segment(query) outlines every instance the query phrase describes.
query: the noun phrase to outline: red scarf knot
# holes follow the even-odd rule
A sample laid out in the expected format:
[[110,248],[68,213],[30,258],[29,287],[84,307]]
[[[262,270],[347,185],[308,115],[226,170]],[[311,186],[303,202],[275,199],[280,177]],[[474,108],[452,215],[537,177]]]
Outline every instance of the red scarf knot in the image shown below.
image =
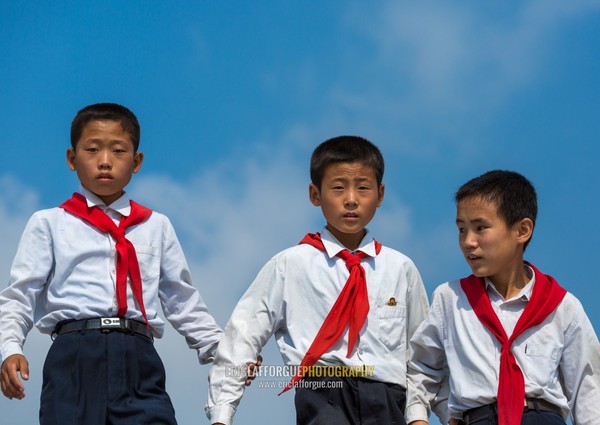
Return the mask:
[[[359,251],[353,254],[346,250],[342,250],[336,255],[345,261],[350,274],[348,279],[304,357],[297,372],[280,395],[292,388],[302,377],[305,370],[312,365],[336,342],[341,338],[347,326],[348,328],[348,346],[347,357],[349,357],[354,349],[361,329],[366,321],[369,310],[369,305],[365,271],[360,262],[362,258],[369,257],[369,255]],[[321,251],[326,252],[320,233],[307,234],[299,244],[308,244]],[[381,251],[381,244],[374,240],[376,255]]]
[[340,257],[345,260],[346,265],[348,269],[348,270],[352,271],[352,268],[356,266],[360,265],[361,260],[361,256],[357,255],[353,255],[347,251],[342,251],[337,255]]
[[122,228],[116,228],[114,231],[110,232],[113,237],[116,241],[116,243],[123,243],[125,240],[126,242],[125,234],[125,230]]

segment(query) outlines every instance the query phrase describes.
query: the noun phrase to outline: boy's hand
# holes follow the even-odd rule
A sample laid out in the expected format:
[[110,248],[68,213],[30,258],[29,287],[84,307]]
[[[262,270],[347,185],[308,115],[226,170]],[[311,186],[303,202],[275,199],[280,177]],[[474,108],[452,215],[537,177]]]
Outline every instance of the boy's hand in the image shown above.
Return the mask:
[[25,395],[24,391],[25,389],[21,381],[19,380],[18,373],[20,373],[22,379],[28,380],[29,376],[28,362],[24,356],[19,354],[15,354],[6,358],[2,364],[0,372],[0,382],[2,391],[5,396],[10,399],[23,399]]
[[245,386],[250,386],[252,382],[256,377],[256,373],[260,367],[263,359],[261,355],[258,355],[255,363],[248,363],[247,366],[248,366],[247,371],[247,376],[245,382]]

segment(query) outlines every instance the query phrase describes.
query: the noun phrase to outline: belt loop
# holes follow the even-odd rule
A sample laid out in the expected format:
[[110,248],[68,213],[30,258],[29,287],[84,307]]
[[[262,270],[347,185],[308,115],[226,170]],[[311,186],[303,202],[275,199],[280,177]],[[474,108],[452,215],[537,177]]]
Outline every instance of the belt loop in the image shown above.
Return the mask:
[[537,399],[532,399],[534,400],[531,400],[536,412],[539,413],[540,411],[540,407]]

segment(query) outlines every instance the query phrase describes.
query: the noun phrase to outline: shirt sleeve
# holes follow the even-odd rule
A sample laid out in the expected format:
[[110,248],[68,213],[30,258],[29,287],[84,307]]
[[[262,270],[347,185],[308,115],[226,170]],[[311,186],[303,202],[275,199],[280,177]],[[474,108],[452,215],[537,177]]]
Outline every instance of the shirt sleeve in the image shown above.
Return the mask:
[[14,354],[23,354],[23,346],[27,335],[34,325],[34,315],[36,303],[39,295],[44,289],[47,281],[52,273],[54,261],[51,236],[47,221],[42,218],[40,214],[36,212],[29,220],[23,233],[11,268],[9,286],[0,293],[0,339],[1,361]]
[[597,423],[600,413],[600,345],[591,323],[579,301],[572,297],[573,305],[566,308],[576,313],[565,333],[564,349],[560,363],[560,370],[563,382],[563,387],[568,400],[574,425],[589,425]]
[[443,311],[441,307],[441,297],[438,290],[434,294],[431,308],[427,317],[413,334],[409,344],[409,357],[407,379],[407,393],[406,418],[407,423],[418,420],[427,421],[432,407],[440,418],[442,423],[447,423],[449,419],[447,412],[448,380],[448,371],[442,338],[444,322]]
[[258,355],[270,337],[280,326],[282,316],[284,273],[279,270],[280,265],[277,259],[272,259],[265,265],[247,291],[236,306],[226,327],[224,335],[219,345],[214,363],[209,373],[208,401],[205,410],[211,423],[221,422],[227,425],[231,423],[236,409],[243,395],[247,363],[256,361]]
[[411,263],[411,266],[408,271],[407,276],[408,280],[407,307],[407,324],[406,328],[407,336],[407,341],[409,341],[416,330],[426,317],[428,312],[428,306],[429,304],[427,294],[421,277],[415,265]]
[[192,284],[189,268],[182,249],[172,226],[167,219],[161,263],[159,290],[159,295],[165,317],[178,332],[185,337],[189,347],[196,350],[201,364],[206,364],[213,360],[222,332],[208,309],[199,292]]

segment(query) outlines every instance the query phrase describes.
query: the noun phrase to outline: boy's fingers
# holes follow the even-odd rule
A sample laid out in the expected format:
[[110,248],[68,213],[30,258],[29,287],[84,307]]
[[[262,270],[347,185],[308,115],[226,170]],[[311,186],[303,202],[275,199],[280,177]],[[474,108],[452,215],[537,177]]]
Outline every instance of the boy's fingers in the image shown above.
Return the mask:
[[22,390],[20,391],[18,387],[15,386],[9,374],[2,372],[1,388],[3,393],[6,397],[10,399],[15,398],[22,398]]
[[27,360],[23,357],[22,359],[19,359],[19,368],[21,376],[24,380],[28,380],[29,378],[29,371],[28,364]]
[[10,399],[14,398],[21,399],[25,396],[24,391],[24,387],[19,379],[18,375],[20,371],[22,378],[27,380],[29,376],[28,363],[24,356],[20,355],[14,355],[7,358],[3,363],[1,369],[1,388],[4,395]]

